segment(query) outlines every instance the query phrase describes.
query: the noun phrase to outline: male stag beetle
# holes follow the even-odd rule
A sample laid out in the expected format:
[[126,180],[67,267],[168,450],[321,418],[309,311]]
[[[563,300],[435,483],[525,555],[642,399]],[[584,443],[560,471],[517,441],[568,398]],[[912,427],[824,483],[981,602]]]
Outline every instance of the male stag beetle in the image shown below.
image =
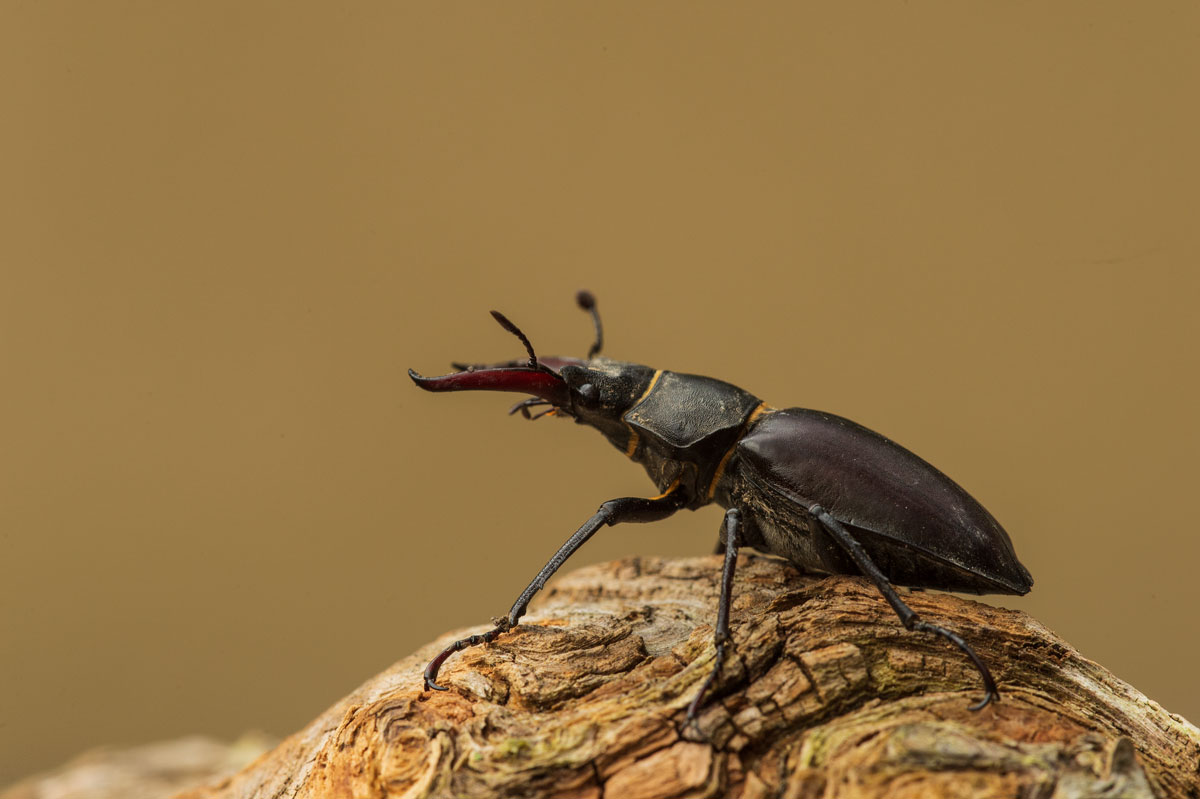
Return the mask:
[[428,378],[409,370],[413,382],[427,391],[488,390],[533,394],[509,410],[534,419],[549,413],[595,427],[618,449],[643,466],[662,494],[652,498],[627,497],[609,500],[564,543],[491,630],[456,641],[431,660],[423,674],[427,689],[447,690],[436,682],[439,669],[452,653],[490,641],[517,625],[531,600],[558,568],[603,525],[661,520],[683,508],[695,509],[713,502],[726,509],[718,549],[725,552],[715,634],[716,659],[711,671],[687,710],[691,722],[720,671],[730,641],[729,608],[738,548],[745,546],[780,556],[810,572],[863,575],[875,584],[908,630],[936,633],[955,645],[971,660],[982,678],[985,696],[971,708],[978,711],[1000,695],[986,664],[958,634],[921,619],[899,596],[892,584],[959,592],[1025,594],[1032,588],[1032,576],[1017,558],[1008,535],[988,511],[940,471],[896,443],[845,418],[804,408],[775,409],[737,386],[712,378],[674,372],[598,357],[604,338],[593,295],[580,291],[577,303],[592,315],[597,336],[585,359],[565,357],[538,358],[527,337],[503,315],[493,310],[494,319],[523,343],[529,359],[492,365],[452,364],[460,372]]

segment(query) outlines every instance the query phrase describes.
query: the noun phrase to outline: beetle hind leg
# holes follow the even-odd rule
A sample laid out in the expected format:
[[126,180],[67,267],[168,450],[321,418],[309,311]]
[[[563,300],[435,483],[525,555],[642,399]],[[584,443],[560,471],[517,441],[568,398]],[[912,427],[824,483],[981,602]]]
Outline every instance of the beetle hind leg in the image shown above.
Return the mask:
[[866,577],[873,582],[900,618],[906,630],[938,634],[952,643],[970,659],[978,671],[984,684],[985,696],[977,703],[971,706],[971,710],[980,710],[994,700],[999,700],[999,691],[987,666],[962,637],[946,628],[924,621],[904,602],[885,576],[870,558],[859,542],[848,532],[842,524],[820,505],[812,505],[808,511],[846,552]]

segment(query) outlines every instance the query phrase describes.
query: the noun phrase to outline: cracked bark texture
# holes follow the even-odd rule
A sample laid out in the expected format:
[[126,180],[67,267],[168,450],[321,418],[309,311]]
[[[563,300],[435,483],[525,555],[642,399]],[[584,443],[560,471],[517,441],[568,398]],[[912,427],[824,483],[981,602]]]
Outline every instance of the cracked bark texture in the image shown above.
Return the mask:
[[703,737],[683,729],[684,710],[710,669],[720,558],[673,560],[638,558],[583,568],[550,584],[521,626],[486,646],[470,649],[448,660],[440,675],[449,692],[424,692],[420,674],[427,660],[462,631],[434,642],[371,680],[237,775],[181,795],[189,799],[264,799],[268,797],[604,797],[626,799],[657,797],[983,797],[1200,797],[1200,731],[1094,664],[1026,614],[937,593],[911,593],[907,599],[917,612],[963,633],[994,671],[1003,700],[977,713],[966,708],[982,695],[978,675],[964,656],[937,636],[907,633],[875,589],[861,578],[804,576],[778,559],[743,553],[738,568],[731,621],[737,649],[699,722]]
[[861,578],[804,576],[782,560],[747,553],[740,556],[731,618],[736,650],[699,722],[703,737],[683,728],[684,710],[710,669],[720,567],[717,557],[674,560],[635,558],[580,569],[552,583],[520,626],[488,646],[467,649],[447,662],[440,675],[449,692],[424,692],[421,674],[426,662],[461,630],[425,647],[367,683],[240,774],[217,785],[185,794],[190,799],[249,799],[253,797],[621,797],[892,797],[1199,797],[1200,731],[1119,680],[1025,614],[939,593],[911,593],[907,599],[918,614],[962,632],[994,671],[1003,700],[977,713],[966,709],[982,695],[979,677],[964,655],[936,636],[906,632],[875,588]]

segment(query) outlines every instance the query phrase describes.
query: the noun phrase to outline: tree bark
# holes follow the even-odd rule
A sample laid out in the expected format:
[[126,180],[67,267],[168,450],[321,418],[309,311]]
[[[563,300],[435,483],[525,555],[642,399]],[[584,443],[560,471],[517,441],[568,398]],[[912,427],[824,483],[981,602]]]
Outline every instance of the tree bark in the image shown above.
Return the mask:
[[778,559],[744,553],[740,558],[731,619],[736,649],[699,720],[700,735],[683,727],[685,709],[711,667],[720,559],[629,559],[581,569],[551,584],[518,629],[450,658],[440,673],[448,693],[423,691],[424,663],[462,631],[441,638],[377,676],[236,776],[182,795],[189,799],[250,799],[254,797],[603,797],[629,799],[656,797],[922,797],[1200,797],[1200,731],[1088,660],[1028,615],[948,595],[913,592],[906,599],[920,615],[961,633],[993,669],[1003,700],[975,713],[967,707],[983,695],[978,674],[963,654],[936,636],[906,632],[873,586],[858,578],[805,576]]

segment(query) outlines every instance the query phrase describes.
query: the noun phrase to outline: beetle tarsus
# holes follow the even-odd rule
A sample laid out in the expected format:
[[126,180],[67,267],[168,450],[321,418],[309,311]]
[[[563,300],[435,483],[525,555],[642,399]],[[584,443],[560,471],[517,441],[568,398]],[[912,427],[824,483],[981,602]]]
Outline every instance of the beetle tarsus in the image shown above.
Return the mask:
[[689,705],[686,714],[684,728],[691,727],[698,733],[704,735],[699,725],[699,712],[710,689],[718,678],[722,668],[728,646],[732,644],[732,639],[726,639],[716,644],[714,663],[713,667],[699,690]]
[[463,641],[457,641],[436,656],[427,666],[423,674],[425,690],[447,691],[447,687],[441,685],[436,682],[437,675],[443,662],[452,654],[459,650],[459,645]]
[[714,633],[714,642],[716,653],[712,669],[689,706],[686,715],[686,725],[694,726],[699,731],[696,718],[707,693],[717,679],[723,666],[727,648],[732,644],[732,636],[729,624],[729,615],[733,582],[737,561],[737,550],[741,543],[740,529],[741,521],[741,511],[736,508],[731,508],[726,511],[723,523],[721,539],[724,545],[724,559],[718,607],[718,616]]
[[976,703],[968,706],[968,710],[975,712],[980,711],[994,701],[999,703],[1000,697],[998,690],[986,693],[983,699]]
[[911,630],[937,634],[948,640],[965,653],[975,666],[983,679],[985,690],[985,697],[977,703],[971,705],[969,709],[975,711],[981,710],[993,701],[999,701],[1000,694],[988,667],[967,643],[957,634],[943,627],[921,620],[914,615],[906,627]]
[[495,620],[493,629],[485,633],[469,636],[454,642],[430,661],[424,672],[424,680],[426,689],[444,691],[449,690],[435,681],[442,665],[452,654],[475,645],[489,643],[499,635],[515,626],[506,618]]

